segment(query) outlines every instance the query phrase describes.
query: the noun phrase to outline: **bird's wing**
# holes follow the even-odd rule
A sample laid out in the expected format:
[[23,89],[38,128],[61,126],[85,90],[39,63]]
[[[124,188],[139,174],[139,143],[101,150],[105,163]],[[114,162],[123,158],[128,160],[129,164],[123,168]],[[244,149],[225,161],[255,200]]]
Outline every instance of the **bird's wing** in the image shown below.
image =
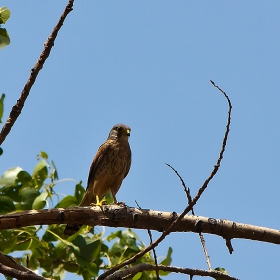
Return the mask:
[[131,151],[129,146],[127,147],[129,147],[127,151],[128,155],[127,154],[128,160],[124,176],[124,179],[126,177],[130,169],[131,165]]
[[109,141],[106,141],[100,146],[94,158],[90,167],[87,184],[87,190],[90,184],[90,183],[94,181],[94,179],[96,171],[102,162],[102,161],[104,157],[110,149],[110,145],[111,146]]

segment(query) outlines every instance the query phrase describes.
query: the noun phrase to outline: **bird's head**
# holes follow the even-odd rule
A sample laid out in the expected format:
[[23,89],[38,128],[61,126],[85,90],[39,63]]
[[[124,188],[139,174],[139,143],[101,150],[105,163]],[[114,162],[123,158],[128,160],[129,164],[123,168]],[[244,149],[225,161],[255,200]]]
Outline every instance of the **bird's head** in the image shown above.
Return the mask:
[[111,130],[108,137],[108,140],[116,140],[121,141],[125,140],[127,141],[130,134],[131,128],[129,126],[122,124],[116,124]]

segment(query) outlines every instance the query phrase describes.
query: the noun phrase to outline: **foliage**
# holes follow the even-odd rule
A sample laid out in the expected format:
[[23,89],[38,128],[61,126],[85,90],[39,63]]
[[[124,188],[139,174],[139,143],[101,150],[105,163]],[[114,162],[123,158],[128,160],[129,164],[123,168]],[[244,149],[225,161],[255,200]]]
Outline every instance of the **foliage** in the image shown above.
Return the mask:
[[[8,33],[5,28],[0,28],[0,50],[6,46],[10,44],[10,39]],[[0,24],[5,24],[8,19],[9,19],[10,15],[10,10],[5,7],[1,7],[3,8],[0,8]]]
[[[84,225],[79,232],[69,237],[62,234],[66,225],[50,225],[48,226],[30,226],[18,229],[0,231],[0,250],[5,254],[10,254],[14,252],[20,257],[14,258],[20,263],[34,270],[42,269],[42,275],[54,279],[61,279],[65,277],[66,272],[82,275],[83,279],[93,279],[100,274],[102,270],[106,270],[134,255],[146,246],[131,229],[117,231],[104,238],[104,228],[102,232],[97,227],[93,228]],[[0,214],[6,214],[12,212],[50,207],[54,202],[54,197],[59,197],[53,188],[59,183],[57,170],[53,161],[48,161],[48,155],[42,151],[38,157],[39,161],[31,174],[19,167],[15,167],[10,169],[3,174],[0,180]],[[76,184],[74,195],[67,195],[54,206],[64,208],[78,205],[82,198],[85,191],[80,182]],[[139,273],[132,279],[155,279],[155,271]],[[148,252],[142,258],[138,259],[136,263],[154,263],[152,255]],[[172,249],[169,248],[167,255],[161,263],[167,265],[171,264],[171,257]],[[161,272],[162,277],[168,274]]]
[[[221,267],[218,267],[213,270],[215,270],[227,275],[229,275],[227,270]],[[221,280],[220,276],[219,278],[216,278],[216,280]]]
[[6,22],[9,18],[11,13],[10,14],[10,10],[5,7],[1,7],[3,8],[0,8],[0,24],[5,24]]
[[5,94],[2,94],[1,98],[0,99],[0,123],[2,123],[2,119],[4,111],[4,102]]

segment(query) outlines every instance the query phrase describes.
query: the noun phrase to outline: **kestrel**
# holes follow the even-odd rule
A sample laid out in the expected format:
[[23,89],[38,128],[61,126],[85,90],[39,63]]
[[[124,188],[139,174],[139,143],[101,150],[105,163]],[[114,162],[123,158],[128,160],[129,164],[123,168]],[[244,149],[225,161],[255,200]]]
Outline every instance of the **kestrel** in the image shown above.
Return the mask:
[[[100,205],[100,201],[110,190],[114,199],[114,203],[117,203],[116,195],[121,185],[123,180],[127,175],[130,169],[131,163],[131,152],[128,140],[131,130],[129,126],[122,124],[116,124],[111,130],[107,139],[99,148],[92,162],[89,172],[86,192],[79,206]],[[71,235],[78,231],[81,225],[74,224],[72,225],[67,225],[64,232],[67,235]]]

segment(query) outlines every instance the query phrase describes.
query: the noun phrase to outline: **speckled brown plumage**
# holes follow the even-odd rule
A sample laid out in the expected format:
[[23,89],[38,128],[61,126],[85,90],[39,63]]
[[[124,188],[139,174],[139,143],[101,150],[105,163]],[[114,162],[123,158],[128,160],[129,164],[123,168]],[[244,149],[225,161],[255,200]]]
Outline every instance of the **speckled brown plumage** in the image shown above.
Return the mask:
[[[131,129],[127,125],[121,124],[116,124],[111,130],[107,139],[99,148],[96,155],[93,160],[89,172],[86,192],[79,206],[88,206],[93,203],[93,204],[98,203],[110,190],[114,199],[114,203],[117,203],[116,195],[121,185],[123,180],[128,174],[131,164],[131,152],[128,140]],[[67,235],[72,235],[79,229],[81,225],[67,225],[64,232]]]

